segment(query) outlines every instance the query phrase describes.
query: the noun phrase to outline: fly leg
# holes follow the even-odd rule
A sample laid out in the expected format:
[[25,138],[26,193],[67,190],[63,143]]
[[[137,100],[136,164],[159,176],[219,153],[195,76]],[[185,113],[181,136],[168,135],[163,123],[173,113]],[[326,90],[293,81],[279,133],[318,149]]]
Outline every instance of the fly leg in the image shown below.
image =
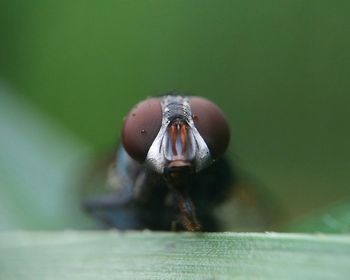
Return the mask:
[[133,204],[132,197],[128,197],[119,193],[111,193],[90,198],[86,199],[83,203],[83,207],[90,215],[94,217],[99,221],[105,226],[109,228],[116,228],[121,230],[128,229],[141,229],[143,226],[139,219],[138,208]]
[[88,198],[84,201],[83,202],[83,207],[86,211],[90,212],[95,211],[102,209],[110,209],[121,206],[127,204],[128,200],[121,198],[119,194],[118,193],[114,193],[112,194],[107,194],[101,195],[94,197]]

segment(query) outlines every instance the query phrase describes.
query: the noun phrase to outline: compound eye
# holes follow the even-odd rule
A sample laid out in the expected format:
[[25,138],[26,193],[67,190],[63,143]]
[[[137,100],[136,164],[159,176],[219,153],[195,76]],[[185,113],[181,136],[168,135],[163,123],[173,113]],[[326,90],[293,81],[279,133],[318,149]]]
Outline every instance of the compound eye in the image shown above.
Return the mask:
[[162,111],[160,102],[160,98],[149,98],[137,104],[128,114],[124,121],[122,132],[122,143],[125,149],[130,156],[134,159],[142,163],[146,158],[149,149],[157,135],[160,129],[162,121]]
[[230,133],[228,124],[222,112],[215,104],[208,100],[204,98],[198,97],[191,97],[190,100],[192,116],[195,126],[210,150],[211,155],[214,159],[218,157],[223,154],[226,150],[228,146],[230,138]]

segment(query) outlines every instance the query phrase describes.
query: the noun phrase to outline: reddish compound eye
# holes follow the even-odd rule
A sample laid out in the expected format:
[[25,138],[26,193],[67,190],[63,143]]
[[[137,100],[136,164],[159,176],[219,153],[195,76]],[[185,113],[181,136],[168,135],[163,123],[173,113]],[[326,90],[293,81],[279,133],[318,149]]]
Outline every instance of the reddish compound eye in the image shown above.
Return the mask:
[[160,129],[162,121],[162,111],[160,102],[160,98],[149,98],[137,104],[129,113],[125,119],[124,124],[122,130],[122,143],[125,149],[130,156],[134,159],[140,162],[144,161],[147,155],[149,149],[157,135]]
[[226,150],[228,146],[230,138],[229,126],[222,112],[215,104],[208,100],[204,98],[198,97],[191,97],[190,101],[191,105],[192,116],[195,126],[210,150],[211,154],[214,159],[218,157],[223,154]]

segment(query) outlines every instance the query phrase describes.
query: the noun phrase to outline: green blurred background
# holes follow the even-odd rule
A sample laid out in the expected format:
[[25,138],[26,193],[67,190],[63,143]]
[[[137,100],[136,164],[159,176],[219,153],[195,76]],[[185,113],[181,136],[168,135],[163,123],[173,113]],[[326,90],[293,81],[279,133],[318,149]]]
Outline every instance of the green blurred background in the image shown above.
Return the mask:
[[77,206],[76,176],[92,155],[108,151],[117,143],[123,117],[135,103],[149,96],[172,90],[203,96],[215,101],[227,115],[232,129],[232,142],[229,153],[245,170],[257,177],[283,206],[289,217],[288,223],[298,223],[293,229],[300,231],[326,231],[323,226],[338,224],[343,232],[349,230],[350,218],[349,188],[350,174],[349,90],[350,58],[350,1],[255,0],[241,1],[164,1],[160,0],[144,1],[50,1],[0,0],[0,228],[55,229],[71,227],[83,227],[87,224]]

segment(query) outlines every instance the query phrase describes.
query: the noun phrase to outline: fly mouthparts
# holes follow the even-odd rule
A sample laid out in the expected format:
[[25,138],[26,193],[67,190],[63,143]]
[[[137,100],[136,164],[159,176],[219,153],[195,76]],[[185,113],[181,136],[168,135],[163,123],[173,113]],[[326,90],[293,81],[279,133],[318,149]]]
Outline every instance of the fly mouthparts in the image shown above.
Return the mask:
[[194,168],[191,162],[179,160],[175,161],[172,161],[167,164],[164,168],[164,174],[179,173],[190,173],[194,172]]
[[186,190],[185,192],[181,193],[178,191],[176,191],[177,198],[178,202],[179,211],[180,211],[179,219],[183,227],[188,231],[193,231],[191,232],[199,231],[201,230],[201,226],[197,219],[196,214],[195,207]]

